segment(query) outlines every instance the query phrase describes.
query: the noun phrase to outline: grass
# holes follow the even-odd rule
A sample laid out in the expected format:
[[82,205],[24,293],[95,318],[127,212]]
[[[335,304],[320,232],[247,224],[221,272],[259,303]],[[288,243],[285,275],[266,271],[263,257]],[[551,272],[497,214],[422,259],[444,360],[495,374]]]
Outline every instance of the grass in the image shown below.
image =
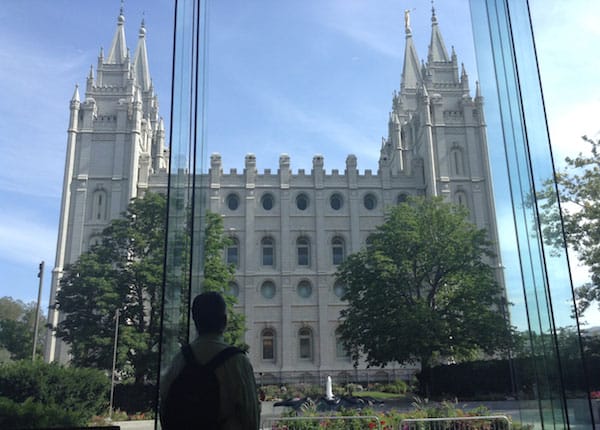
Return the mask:
[[353,393],[354,396],[361,397],[368,396],[378,400],[391,400],[400,399],[406,397],[406,396],[402,394],[398,394],[376,391],[359,391]]

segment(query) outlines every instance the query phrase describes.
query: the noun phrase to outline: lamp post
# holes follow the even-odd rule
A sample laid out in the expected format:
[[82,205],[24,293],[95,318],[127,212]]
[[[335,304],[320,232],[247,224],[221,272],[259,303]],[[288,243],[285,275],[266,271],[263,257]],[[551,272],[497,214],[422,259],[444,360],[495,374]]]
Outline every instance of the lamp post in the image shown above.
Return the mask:
[[45,263],[43,260],[39,265],[39,271],[37,275],[39,279],[38,296],[35,315],[34,328],[33,346],[32,355],[32,361],[35,361],[36,352],[38,336],[39,318],[41,298],[42,293],[43,281]]
[[111,380],[110,400],[109,411],[109,420],[113,419],[112,418],[113,406],[114,395],[115,375],[117,353],[118,331],[119,319],[120,313],[118,308],[115,313],[115,331],[113,353],[113,358]]

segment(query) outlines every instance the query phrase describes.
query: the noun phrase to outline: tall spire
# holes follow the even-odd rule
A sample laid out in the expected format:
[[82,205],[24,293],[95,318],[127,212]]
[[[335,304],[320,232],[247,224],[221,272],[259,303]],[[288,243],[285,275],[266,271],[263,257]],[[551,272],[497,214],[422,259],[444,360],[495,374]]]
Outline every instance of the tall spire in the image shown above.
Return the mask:
[[401,89],[411,88],[409,89],[416,89],[420,80],[420,63],[412,37],[412,32],[410,26],[410,10],[405,10],[405,31],[406,35],[405,50],[403,69],[402,74]]
[[449,57],[442,37],[439,28],[437,18],[435,12],[435,8],[432,1],[432,18],[431,16],[432,26],[431,39],[429,47],[428,58],[428,63],[437,62],[445,62],[449,61]]
[[147,91],[151,85],[151,80],[149,70],[147,52],[145,37],[146,32],[144,19],[142,19],[139,35],[138,43],[135,51],[133,63],[133,72],[137,83],[143,91]]
[[122,64],[125,60],[127,56],[127,48],[126,43],[124,26],[125,18],[123,14],[123,3],[122,1],[117,23],[117,28],[113,38],[110,50],[106,62],[109,64]]

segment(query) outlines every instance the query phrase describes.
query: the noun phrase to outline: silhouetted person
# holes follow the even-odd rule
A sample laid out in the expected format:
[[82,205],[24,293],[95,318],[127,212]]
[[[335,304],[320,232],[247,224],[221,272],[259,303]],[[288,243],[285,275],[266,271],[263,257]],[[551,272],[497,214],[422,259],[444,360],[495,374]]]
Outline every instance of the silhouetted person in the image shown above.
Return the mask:
[[227,322],[226,305],[222,296],[215,292],[207,292],[199,295],[193,300],[192,315],[199,336],[177,354],[168,370],[160,378],[160,416],[162,428],[168,430],[204,429],[235,430],[255,430],[259,428],[260,416],[260,409],[253,369],[245,353],[241,350],[225,343],[223,335]]

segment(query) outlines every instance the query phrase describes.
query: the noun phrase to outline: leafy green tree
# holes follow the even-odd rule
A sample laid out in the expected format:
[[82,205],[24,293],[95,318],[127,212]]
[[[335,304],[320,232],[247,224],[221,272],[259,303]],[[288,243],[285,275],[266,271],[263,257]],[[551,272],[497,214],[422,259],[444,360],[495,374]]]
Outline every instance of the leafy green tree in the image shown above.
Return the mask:
[[[580,153],[575,158],[567,157],[565,161],[566,165],[563,171],[555,173],[555,181],[550,180],[545,183],[543,189],[536,194],[540,207],[540,217],[546,243],[558,249],[563,248],[566,240],[566,244],[576,251],[579,260],[590,270],[591,281],[575,289],[579,308],[583,313],[593,301],[600,303],[600,141],[595,141],[583,135],[583,140],[591,146],[591,152],[587,154]],[[561,200],[561,210],[559,213],[556,198],[556,186]]]
[[234,307],[237,302],[236,297],[230,293],[229,284],[234,280],[235,266],[231,264],[228,265],[223,259],[223,253],[227,246],[231,245],[231,239],[224,234],[223,220],[221,215],[207,211],[204,239],[203,259],[204,263],[202,287],[202,291],[215,291],[222,294],[227,304],[227,313],[228,321],[226,330],[224,334],[225,341],[244,349],[248,348],[244,341],[245,325],[245,319],[243,315],[235,311]]
[[509,327],[504,312],[505,308],[503,292],[495,278],[494,269],[486,262],[486,258],[492,256],[491,246],[485,230],[477,229],[468,219],[468,213],[465,208],[446,203],[441,198],[414,198],[391,209],[384,222],[370,237],[365,249],[350,256],[341,266],[337,275],[346,285],[344,297],[349,306],[341,312],[341,322],[338,331],[346,348],[350,351],[356,363],[362,354],[370,365],[385,365],[390,362],[408,363],[419,362],[421,366],[421,389],[428,393],[430,369],[438,356],[456,360],[467,359],[482,351],[490,354],[504,349],[509,341]]
[[[13,360],[31,358],[33,346],[33,336],[36,314],[36,303],[34,302],[27,304],[19,300],[15,300],[10,297],[2,297],[0,300],[0,349],[5,351],[4,355]],[[36,349],[36,355],[41,356],[43,350],[45,323],[45,319],[41,314],[38,326],[38,343]]]
[[102,233],[103,242],[84,254],[72,265],[66,268],[57,297],[57,304],[65,317],[57,329],[57,335],[70,345],[73,363],[80,366],[89,366],[104,369],[111,369],[116,310],[120,311],[120,320],[118,346],[118,362],[121,373],[126,373],[127,368],[137,384],[156,379],[160,322],[160,307],[163,267],[166,199],[162,194],[146,193],[144,198],[134,199],[122,218],[114,220]]

